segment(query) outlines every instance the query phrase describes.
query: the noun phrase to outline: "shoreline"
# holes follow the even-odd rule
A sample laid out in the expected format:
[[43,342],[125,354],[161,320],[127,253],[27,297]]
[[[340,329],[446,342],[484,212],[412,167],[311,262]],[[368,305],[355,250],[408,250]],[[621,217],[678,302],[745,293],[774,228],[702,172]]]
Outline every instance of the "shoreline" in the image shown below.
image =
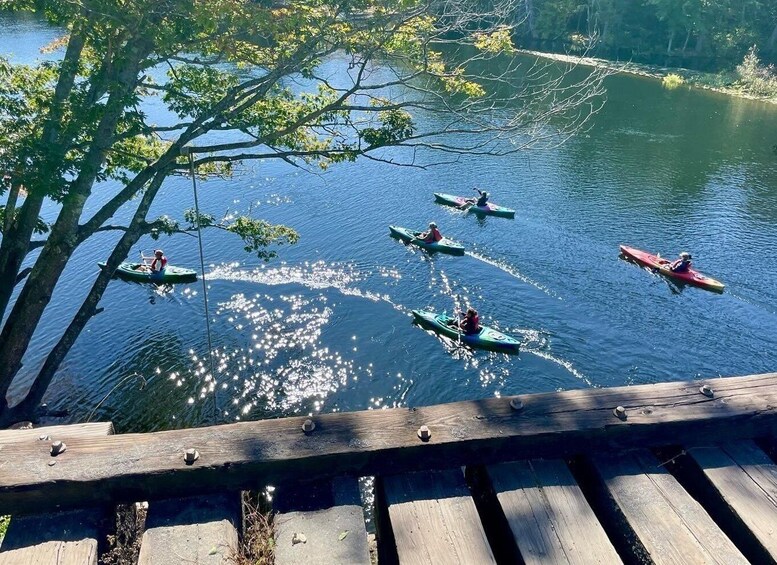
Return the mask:
[[705,80],[725,80],[723,72],[719,73],[710,73],[678,67],[667,67],[629,62],[620,62],[593,57],[571,55],[538,51],[525,49],[517,49],[518,53],[566,63],[576,64],[605,69],[617,72],[659,80],[663,80],[668,74],[675,74],[681,76],[687,86],[715,92],[740,98],[773,104],[777,104],[777,96],[773,97],[761,96],[753,94],[732,86],[708,84]]

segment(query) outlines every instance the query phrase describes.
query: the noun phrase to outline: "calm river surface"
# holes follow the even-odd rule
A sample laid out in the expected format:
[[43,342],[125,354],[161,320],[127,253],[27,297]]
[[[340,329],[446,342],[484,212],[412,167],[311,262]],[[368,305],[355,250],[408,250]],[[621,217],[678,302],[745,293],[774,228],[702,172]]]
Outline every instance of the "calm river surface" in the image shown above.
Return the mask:
[[[241,242],[227,233],[204,233],[213,334],[218,361],[215,395],[221,420],[256,419],[285,415],[429,404],[502,395],[762,372],[777,370],[777,169],[777,106],[684,89],[665,91],[658,81],[621,76],[607,79],[608,101],[589,132],[556,149],[499,159],[467,158],[455,165],[420,171],[363,161],[335,166],[326,174],[313,175],[275,164],[260,164],[235,179],[200,184],[201,207],[215,213],[252,211],[256,216],[297,228],[302,240],[266,266],[243,252]],[[70,421],[113,420],[120,432],[156,430],[211,423],[214,397],[203,363],[207,353],[201,285],[181,285],[164,294],[144,285],[114,281],[102,301],[105,311],[92,320],[62,367],[46,398],[51,406],[71,410]],[[523,339],[521,356],[463,352],[411,324],[410,309],[451,310],[468,302],[479,308],[482,321]],[[103,233],[84,244],[74,258],[29,351],[22,374],[30,379],[88,288],[116,236]],[[700,269],[728,284],[724,295],[674,285],[617,257],[621,242],[669,256],[688,249]],[[0,53],[17,61],[32,62],[58,33],[36,20],[0,16]],[[431,219],[471,251],[465,258],[428,255],[388,237],[388,223],[423,228]],[[468,194],[475,185],[492,191],[494,202],[517,209],[516,219],[479,218],[433,203],[433,191]],[[152,212],[179,218],[193,203],[188,179],[171,179]],[[180,236],[158,242],[143,240],[144,251],[161,245],[173,264],[197,267],[197,239]],[[103,200],[116,188],[105,186]]]

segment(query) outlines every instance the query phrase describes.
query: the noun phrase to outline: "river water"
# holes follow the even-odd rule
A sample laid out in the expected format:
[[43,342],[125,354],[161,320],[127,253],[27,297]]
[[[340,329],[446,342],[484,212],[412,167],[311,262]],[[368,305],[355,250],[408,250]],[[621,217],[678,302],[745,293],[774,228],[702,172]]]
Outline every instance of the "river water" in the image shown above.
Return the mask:
[[[251,211],[258,217],[295,227],[302,236],[298,245],[282,249],[278,259],[266,265],[244,253],[241,242],[229,234],[205,231],[204,241],[217,379],[209,378],[201,285],[181,285],[167,291],[115,280],[101,301],[105,311],[92,320],[64,363],[46,398],[52,407],[70,410],[69,421],[112,420],[121,432],[155,430],[288,415],[429,404],[513,394],[765,372],[777,368],[777,153],[777,106],[688,89],[664,90],[658,81],[620,75],[607,79],[608,101],[588,132],[553,150],[528,152],[501,159],[466,158],[452,165],[422,171],[360,160],[317,175],[273,163],[262,163],[231,180],[200,184],[201,207],[218,214]],[[116,236],[101,233],[78,250],[41,324],[13,393],[21,393],[89,287]],[[482,321],[522,339],[520,356],[465,351],[411,325],[410,309],[426,308],[450,312],[470,302],[479,309]],[[669,255],[689,250],[698,268],[728,285],[723,295],[677,286],[618,257],[619,243]],[[32,62],[58,33],[35,19],[1,16],[0,53],[17,61]],[[431,220],[470,250],[466,257],[432,256],[388,237],[388,223],[421,228]],[[468,194],[475,185],[492,191],[494,202],[517,209],[516,219],[480,218],[434,204],[432,192]],[[151,214],[179,217],[193,204],[190,180],[177,178],[167,182]],[[162,246],[173,264],[197,267],[197,239],[179,236],[155,242],[147,238],[135,252]],[[115,186],[101,186],[96,202],[106,200]],[[57,212],[52,205],[44,213],[51,220]]]

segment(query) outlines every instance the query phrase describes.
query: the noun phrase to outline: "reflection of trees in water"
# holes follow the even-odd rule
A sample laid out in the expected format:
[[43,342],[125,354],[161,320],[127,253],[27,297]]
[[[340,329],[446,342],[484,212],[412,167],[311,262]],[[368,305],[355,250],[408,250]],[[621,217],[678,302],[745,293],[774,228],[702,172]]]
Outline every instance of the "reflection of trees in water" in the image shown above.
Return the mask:
[[[559,159],[558,163],[573,180],[561,183],[566,192],[573,194],[595,190],[598,198],[611,197],[619,202],[646,207],[659,216],[676,218],[679,212],[685,215],[693,214],[702,202],[702,194],[709,190],[715,178],[722,175],[727,183],[740,184],[742,179],[747,179],[747,185],[743,187],[746,200],[752,195],[750,184],[772,192],[776,173],[773,160],[764,141],[777,124],[777,115],[771,107],[725,96],[680,89],[670,92],[663,90],[659,82],[630,77],[612,77],[608,79],[609,100],[587,138],[578,138],[566,146],[565,152],[571,159]],[[745,121],[741,114],[746,104],[749,117]]]

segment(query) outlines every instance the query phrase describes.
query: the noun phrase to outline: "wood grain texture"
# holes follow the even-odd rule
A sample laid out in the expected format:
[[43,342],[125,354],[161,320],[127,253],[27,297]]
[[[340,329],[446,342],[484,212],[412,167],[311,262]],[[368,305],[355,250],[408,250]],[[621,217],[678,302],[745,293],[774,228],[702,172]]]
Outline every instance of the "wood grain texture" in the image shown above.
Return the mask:
[[522,557],[527,565],[542,564],[617,564],[621,561],[564,461],[558,460],[532,460],[488,466],[487,470],[490,481]]
[[777,561],[777,465],[754,443],[750,441],[724,444],[719,448],[692,448],[689,452],[720,496],[740,521],[744,523],[773,561]]
[[[48,445],[53,441],[60,440],[66,443],[72,439],[91,438],[110,435],[114,433],[112,422],[97,422],[91,423],[50,426],[20,430],[0,430],[0,453],[2,453],[3,446],[8,444],[25,443],[37,444],[41,442]],[[41,440],[42,435],[48,439]]]
[[592,463],[604,482],[613,500],[654,562],[658,564],[686,565],[696,563],[731,565],[749,563],[746,559],[713,521],[703,508],[686,492],[672,475],[668,473],[656,458],[648,450],[638,450],[611,456],[598,456],[592,459]]
[[[90,509],[46,514],[35,514],[27,516],[13,516],[5,537],[0,546],[0,565],[96,565],[98,557],[98,543],[101,523],[105,515],[102,509]],[[53,440],[69,441],[73,438],[89,438],[102,437],[114,433],[111,422],[102,423],[45,427],[26,430],[8,430],[0,432],[0,457],[5,456],[2,452],[3,445],[44,443],[48,447]],[[47,436],[46,440],[41,440],[40,436]]]
[[459,469],[444,471],[411,473],[384,477],[382,481],[383,498],[388,506],[388,513],[400,565],[473,564],[489,564],[496,563],[478,515],[476,507]]
[[[275,530],[275,565],[329,565],[333,564],[370,565],[370,558],[367,540],[367,534],[357,478],[340,478],[325,484],[321,490],[329,491],[315,504],[311,506],[311,487],[301,485],[296,488],[279,487],[276,491],[274,508],[278,511],[274,518]],[[301,534],[305,539],[304,544],[297,537]]]
[[233,562],[231,558],[238,545],[237,523],[240,525],[239,494],[204,497],[194,497],[183,499],[171,499],[150,503],[138,561],[138,565],[167,565],[177,563],[203,565],[226,565]]
[[100,532],[99,524],[102,516],[98,510],[78,510],[43,515],[13,516],[5,538],[0,546],[0,565],[96,565],[98,556],[98,539]]
[[[715,398],[707,398],[698,391],[701,382],[667,383],[607,389],[592,389],[523,396],[525,408],[518,413],[510,408],[508,397],[409,409],[395,409],[321,415],[315,418],[316,430],[306,435],[300,429],[305,418],[287,418],[145,434],[126,434],[94,439],[73,439],[51,468],[47,443],[4,444],[0,467],[0,513],[50,507],[55,499],[60,505],[79,506],[105,500],[128,502],[222,490],[249,488],[258,475],[269,482],[328,479],[339,475],[362,476],[536,457],[559,457],[600,448],[659,445],[674,442],[696,443],[700,437],[750,438],[766,434],[777,435],[777,373],[706,380],[715,390]],[[192,465],[183,464],[183,452],[189,447],[198,449],[201,457]],[[427,425],[432,432],[431,441],[421,442],[415,433],[420,425]],[[616,405],[626,406],[628,417],[624,422],[611,413]]]

